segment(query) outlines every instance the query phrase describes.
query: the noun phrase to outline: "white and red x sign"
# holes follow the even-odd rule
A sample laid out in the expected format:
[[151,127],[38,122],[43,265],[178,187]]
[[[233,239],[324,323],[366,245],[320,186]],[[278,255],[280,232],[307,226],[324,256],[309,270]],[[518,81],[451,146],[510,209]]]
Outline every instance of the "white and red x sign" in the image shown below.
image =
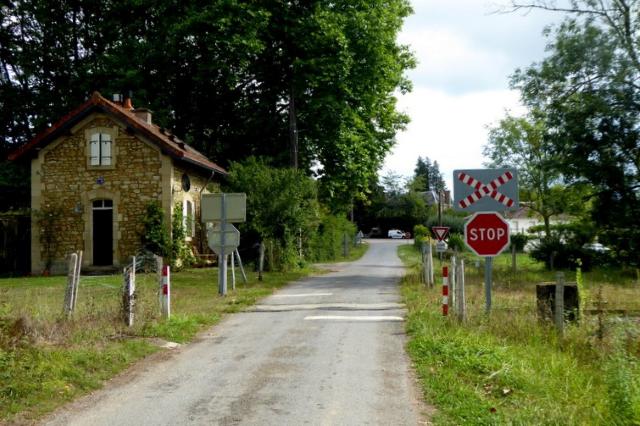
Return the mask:
[[[455,208],[468,211],[489,211],[506,210],[517,208],[517,184],[515,171],[503,169],[495,170],[459,170],[454,172]],[[497,190],[504,185],[507,190]],[[494,200],[490,203],[484,200]]]

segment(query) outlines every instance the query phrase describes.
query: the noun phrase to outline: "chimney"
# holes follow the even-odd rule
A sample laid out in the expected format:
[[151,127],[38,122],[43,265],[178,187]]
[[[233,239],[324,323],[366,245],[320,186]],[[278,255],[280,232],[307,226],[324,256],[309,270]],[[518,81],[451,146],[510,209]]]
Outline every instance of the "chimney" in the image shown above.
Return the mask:
[[143,121],[147,124],[152,124],[152,111],[146,108],[137,108],[132,111],[135,115],[138,118]]
[[124,100],[123,104],[123,108],[127,110],[132,110],[134,109],[132,103],[132,102],[130,97],[126,97]]

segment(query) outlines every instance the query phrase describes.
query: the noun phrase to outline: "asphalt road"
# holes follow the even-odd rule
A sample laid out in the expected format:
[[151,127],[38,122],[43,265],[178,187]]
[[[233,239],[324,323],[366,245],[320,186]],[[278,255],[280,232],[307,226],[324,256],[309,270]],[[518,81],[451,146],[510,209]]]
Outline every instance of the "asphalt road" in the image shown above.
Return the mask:
[[395,252],[401,241],[371,240],[368,252],[358,262],[330,265],[331,273],[301,280],[265,299],[251,311],[232,315],[203,335],[198,342],[176,349],[166,359],[141,365],[130,379],[116,380],[105,388],[56,412],[43,423],[53,425],[176,425],[197,424],[220,425],[424,425],[423,406],[414,385],[404,347],[405,340],[403,314],[397,283],[404,269]]

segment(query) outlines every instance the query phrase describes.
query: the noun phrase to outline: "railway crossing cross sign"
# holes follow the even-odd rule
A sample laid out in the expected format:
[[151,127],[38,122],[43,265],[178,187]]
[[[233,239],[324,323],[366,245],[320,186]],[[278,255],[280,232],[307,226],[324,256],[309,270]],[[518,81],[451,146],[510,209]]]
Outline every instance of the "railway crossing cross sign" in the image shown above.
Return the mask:
[[519,208],[517,169],[473,169],[471,170],[454,170],[453,176],[454,198],[453,206],[454,210],[472,212],[507,211],[513,211]]

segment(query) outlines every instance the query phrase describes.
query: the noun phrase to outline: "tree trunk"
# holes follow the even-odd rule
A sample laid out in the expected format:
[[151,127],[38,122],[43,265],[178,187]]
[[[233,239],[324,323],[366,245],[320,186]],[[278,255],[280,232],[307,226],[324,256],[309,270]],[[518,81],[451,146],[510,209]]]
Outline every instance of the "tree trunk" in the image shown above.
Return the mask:
[[290,149],[290,164],[291,168],[296,169],[298,168],[298,134],[296,113],[295,104],[294,88],[293,77],[291,80],[289,91],[289,127]]
[[550,216],[543,216],[544,226],[545,235],[548,239],[551,235],[550,224]]

